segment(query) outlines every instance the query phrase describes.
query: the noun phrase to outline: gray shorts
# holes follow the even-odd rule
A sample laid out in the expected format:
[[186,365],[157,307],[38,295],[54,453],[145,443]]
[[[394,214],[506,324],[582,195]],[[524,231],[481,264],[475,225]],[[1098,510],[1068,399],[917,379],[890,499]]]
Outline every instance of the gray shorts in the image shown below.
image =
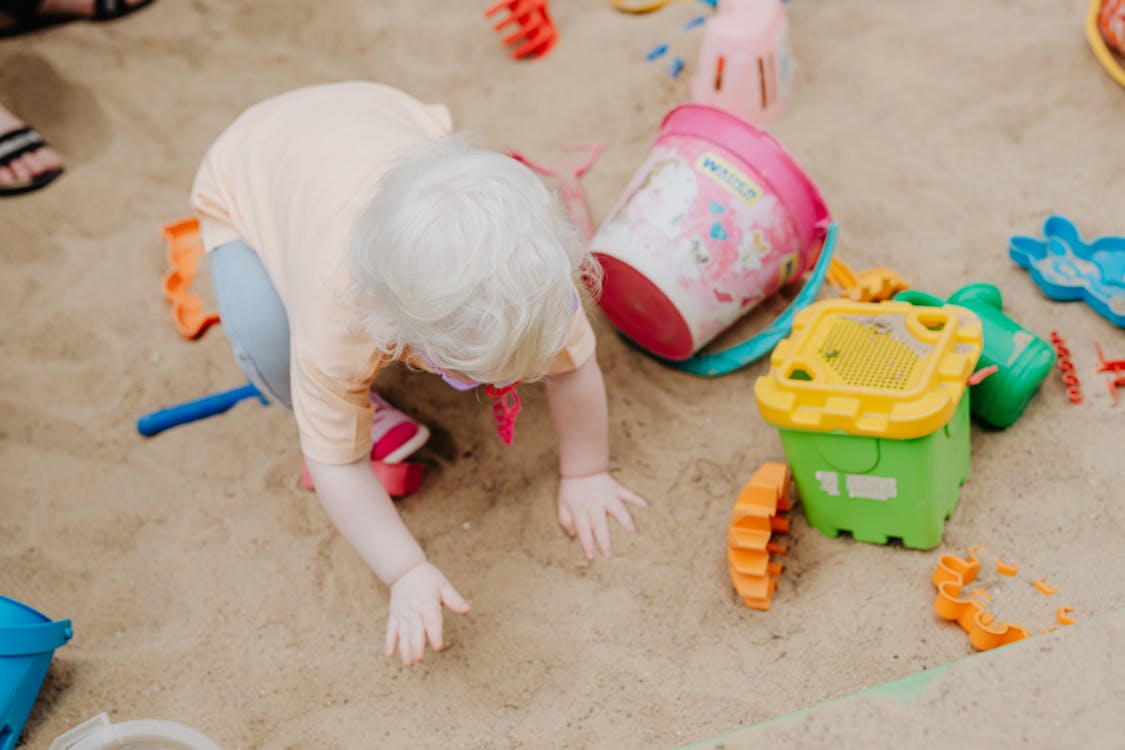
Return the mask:
[[236,360],[252,384],[270,401],[291,408],[290,374],[290,336],[286,310],[265,268],[256,252],[242,241],[236,241],[222,245],[208,253],[209,265],[223,330],[230,344]]

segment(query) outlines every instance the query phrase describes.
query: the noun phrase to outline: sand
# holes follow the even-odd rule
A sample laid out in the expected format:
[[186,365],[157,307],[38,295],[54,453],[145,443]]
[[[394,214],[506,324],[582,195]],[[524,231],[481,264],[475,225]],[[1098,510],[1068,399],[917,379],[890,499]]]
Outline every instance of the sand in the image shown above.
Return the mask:
[[[602,219],[644,156],[664,111],[688,97],[686,74],[675,80],[643,55],[662,40],[691,64],[701,37],[679,29],[701,6],[681,2],[648,17],[621,16],[601,0],[554,3],[562,41],[543,61],[515,63],[473,7],[438,1],[294,0],[286,3],[162,0],[117,24],[79,23],[0,43],[0,100],[36,125],[67,156],[69,172],[43,193],[0,201],[1,463],[0,591],[74,623],[74,640],[59,652],[25,733],[27,747],[44,748],[62,731],[103,710],[114,720],[166,717],[202,730],[225,748],[355,747],[675,747],[955,660],[973,651],[961,631],[933,615],[930,573],[939,554],[983,543],[1061,588],[1048,607],[1033,597],[1011,599],[1029,625],[1046,625],[1057,601],[1075,607],[1079,620],[1125,607],[1121,464],[1125,404],[1115,409],[1095,368],[1094,342],[1125,357],[1125,335],[1083,305],[1048,302],[1005,252],[1010,234],[1035,234],[1049,213],[1068,214],[1089,237],[1122,232],[1124,98],[1084,48],[1081,2],[793,2],[789,7],[798,72],[793,107],[770,128],[818,181],[842,230],[839,253],[857,268],[887,264],[936,295],[982,279],[999,285],[1012,316],[1041,335],[1055,327],[1067,338],[1088,398],[1074,407],[1053,375],[1016,425],[1001,434],[973,428],[972,471],[940,549],[924,552],[826,538],[795,514],[785,571],[771,612],[749,611],[734,598],[724,563],[725,529],[737,490],[760,463],[783,458],[777,433],[759,418],[751,388],[764,363],[712,382],[677,373],[624,345],[601,316],[594,319],[610,396],[614,471],[650,501],[636,536],[616,533],[617,558],[588,564],[554,521],[554,450],[543,391],[528,387],[514,447],[499,444],[487,406],[422,376],[396,371],[385,378],[386,393],[434,428],[424,488],[399,507],[430,555],[474,604],[471,616],[447,618],[448,651],[410,670],[381,655],[387,593],[331,526],[314,495],[299,488],[296,430],[284,409],[245,403],[224,416],[144,440],[133,427],[140,413],[244,382],[219,328],[193,343],[176,336],[160,293],[160,224],[185,214],[191,177],[211,140],[247,105],[300,84],[374,78],[449,105],[459,124],[485,145],[557,161],[568,144],[604,140],[610,146],[584,181],[595,222]],[[1021,709],[1014,689],[1004,721],[1066,720]]]

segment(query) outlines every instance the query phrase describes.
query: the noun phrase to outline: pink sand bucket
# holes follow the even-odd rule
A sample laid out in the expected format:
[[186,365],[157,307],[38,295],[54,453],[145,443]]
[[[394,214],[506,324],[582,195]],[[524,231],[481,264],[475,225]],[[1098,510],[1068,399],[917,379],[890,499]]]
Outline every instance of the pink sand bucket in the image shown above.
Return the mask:
[[[684,370],[705,376],[721,375],[743,366],[766,354],[788,332],[794,313],[814,299],[825,275],[835,238],[828,211],[813,183],[790,155],[769,135],[721,110],[692,103],[675,108],[665,117],[658,137],[648,157],[590,244],[605,273],[600,304],[611,321],[638,346]],[[753,338],[721,352],[702,354],[697,352],[757,304],[812,269],[813,273],[785,313]]]
[[690,89],[693,101],[724,109],[750,122],[763,126],[782,112],[791,98],[793,67],[785,9],[781,0],[723,0],[706,27]]

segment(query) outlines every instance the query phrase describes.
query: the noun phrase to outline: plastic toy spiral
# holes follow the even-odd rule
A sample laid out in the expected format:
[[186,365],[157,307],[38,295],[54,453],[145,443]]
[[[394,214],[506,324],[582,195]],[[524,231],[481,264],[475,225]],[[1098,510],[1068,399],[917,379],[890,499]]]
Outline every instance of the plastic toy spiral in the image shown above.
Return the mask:
[[1063,381],[1067,388],[1067,394],[1070,401],[1075,404],[1081,404],[1083,400],[1080,380],[1076,374],[1075,367],[1070,357],[1070,352],[1061,336],[1053,329],[1050,333],[1050,339],[1056,350],[1058,366],[1062,374]]

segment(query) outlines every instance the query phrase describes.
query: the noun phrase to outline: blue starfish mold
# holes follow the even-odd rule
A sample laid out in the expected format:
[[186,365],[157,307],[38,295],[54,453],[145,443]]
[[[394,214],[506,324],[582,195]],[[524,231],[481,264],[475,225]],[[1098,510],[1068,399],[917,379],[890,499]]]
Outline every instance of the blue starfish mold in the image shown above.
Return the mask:
[[1097,312],[1118,327],[1125,327],[1125,237],[1101,237],[1089,243],[1083,242],[1074,224],[1063,216],[1052,215],[1046,220],[1043,227],[1044,239],[1022,236],[1011,237],[1008,255],[1017,263],[1028,270],[1033,280],[1049,298],[1059,301],[1084,300]]

